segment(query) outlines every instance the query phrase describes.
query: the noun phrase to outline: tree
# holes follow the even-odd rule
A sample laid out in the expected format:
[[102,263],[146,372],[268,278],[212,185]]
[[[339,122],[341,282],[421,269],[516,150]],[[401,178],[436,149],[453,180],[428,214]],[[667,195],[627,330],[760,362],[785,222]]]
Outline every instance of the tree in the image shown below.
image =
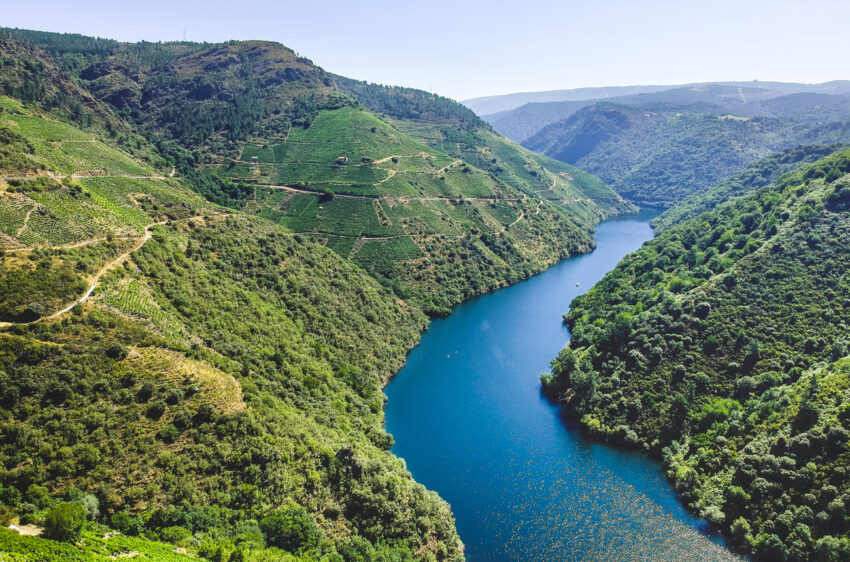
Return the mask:
[[321,535],[319,530],[309,513],[301,506],[296,504],[291,504],[269,515],[260,521],[259,526],[269,545],[279,547],[292,553],[315,548],[319,545]]
[[86,521],[86,510],[80,503],[74,503],[62,502],[50,509],[47,513],[45,519],[44,536],[53,540],[69,542],[76,542],[80,537]]
[[816,424],[819,418],[820,414],[819,408],[817,402],[817,397],[819,386],[816,373],[811,375],[806,393],[801,402],[800,407],[795,422],[796,426],[802,430],[807,430]]

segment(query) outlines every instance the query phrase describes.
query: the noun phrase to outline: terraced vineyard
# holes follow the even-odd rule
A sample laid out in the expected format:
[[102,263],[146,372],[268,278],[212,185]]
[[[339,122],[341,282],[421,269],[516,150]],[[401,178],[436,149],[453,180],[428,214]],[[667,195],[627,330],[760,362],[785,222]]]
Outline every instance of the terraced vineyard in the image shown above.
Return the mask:
[[[410,298],[431,314],[444,314],[456,303],[474,293],[484,292],[535,273],[556,260],[591,248],[590,228],[607,213],[629,208],[601,182],[564,164],[538,157],[490,133],[476,132],[451,144],[447,154],[444,140],[430,146],[407,133],[428,132],[426,127],[397,120],[385,121],[363,107],[348,107],[320,112],[309,128],[292,127],[284,143],[246,143],[239,159],[219,171],[229,179],[255,181],[254,198],[246,203],[245,210],[268,218],[325,245],[361,266],[403,297]],[[453,284],[448,269],[462,271],[465,278]],[[496,275],[484,273],[492,264],[497,270]]]
[[[256,41],[216,45],[121,43],[48,33],[0,30],[0,91],[17,98],[0,98],[0,414],[0,516],[12,523],[45,525],[57,510],[85,511],[89,532],[103,524],[122,533],[162,540],[203,558],[222,560],[460,560],[464,553],[448,504],[412,480],[383,426],[383,385],[400,368],[431,316],[442,315],[464,299],[528,277],[563,258],[592,249],[592,229],[603,217],[634,209],[600,181],[569,166],[538,157],[499,137],[458,103],[418,91],[392,90],[408,100],[407,106],[363,83],[349,93],[340,81],[280,44]],[[63,548],[22,536],[8,547],[72,558],[91,546],[108,557],[112,547],[85,533],[81,543]],[[86,68],[66,68],[70,59],[85,61]],[[395,110],[413,107],[416,117]]]
[[128,155],[106,144],[93,135],[66,123],[35,114],[17,101],[8,97],[0,96],[0,126],[14,134],[23,137],[29,145],[30,151],[26,156],[34,166],[57,174],[142,176],[155,174],[153,169],[139,163]]

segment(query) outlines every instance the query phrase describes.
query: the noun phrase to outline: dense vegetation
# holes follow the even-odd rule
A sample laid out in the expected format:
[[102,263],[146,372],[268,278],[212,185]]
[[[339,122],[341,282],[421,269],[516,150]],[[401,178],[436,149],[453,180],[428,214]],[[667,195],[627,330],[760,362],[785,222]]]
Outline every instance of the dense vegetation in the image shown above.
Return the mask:
[[574,301],[565,320],[572,332],[571,342],[552,363],[552,372],[541,378],[547,393],[561,402],[592,436],[640,449],[663,459],[667,473],[691,508],[728,533],[737,548],[766,560],[842,560],[850,556],[850,479],[847,469],[850,458],[850,358],[847,338],[850,321],[850,174],[850,152],[840,152],[790,173],[773,183],[671,227],[623,261],[594,288]]
[[710,106],[669,104],[630,106],[607,103],[600,103],[577,112],[568,119],[546,127],[524,143],[527,147],[595,173],[625,196],[639,204],[668,207],[683,200],[689,195],[706,189],[772,153],[803,144],[830,144],[850,140],[850,131],[845,122],[821,123],[803,123],[788,119],[731,116]]
[[696,193],[670,208],[651,222],[652,226],[656,231],[660,231],[710,210],[732,198],[766,186],[776,181],[783,175],[805,164],[814,162],[839,150],[841,145],[808,145],[784,150],[752,164],[739,173],[724,180],[712,188]]
[[415,90],[375,86],[333,77],[281,45],[267,42],[128,44],[76,35],[7,30],[0,37],[2,61],[0,108],[0,250],[0,513],[8,523],[43,528],[43,539],[3,534],[1,548],[17,558],[98,559],[116,554],[121,545],[146,554],[169,549],[214,560],[455,560],[464,556],[450,508],[415,481],[390,451],[392,439],[383,429],[383,385],[402,363],[432,314],[443,314],[463,299],[527,277],[564,257],[592,248],[592,228],[601,218],[633,208],[595,177],[511,144],[457,103]]
[[72,72],[89,91],[139,127],[175,171],[211,201],[268,218],[323,244],[367,270],[385,286],[433,316],[445,314],[465,298],[526,278],[563,258],[592,248],[591,228],[605,216],[634,209],[597,178],[562,163],[533,154],[497,135],[468,109],[452,100],[414,89],[380,86],[333,76],[279,44],[256,41],[194,46],[183,43],[149,44],[106,44],[76,36],[12,30],[13,34],[37,43],[59,58],[76,53],[84,60]]
[[346,78],[339,76],[334,76],[340,89],[377,114],[387,114],[399,119],[413,119],[446,125],[450,124],[464,129],[487,128],[487,124],[478,117],[473,111],[451,99],[424,91],[411,88],[378,85]]
[[[331,560],[457,559],[463,555],[449,506],[413,481],[400,460],[389,454],[393,439],[383,431],[383,384],[400,366],[426,324],[426,316],[335,253],[263,219],[236,213],[204,201],[181,180],[165,177],[119,148],[50,114],[36,103],[24,104],[0,97],[2,130],[30,170],[50,169],[65,179],[7,177],[22,166],[2,170],[0,188],[0,294],[0,420],[0,513],[5,524],[37,525],[50,540],[2,532],[0,550],[13,559],[103,559],[132,549],[158,559],[184,559],[172,549],[214,560],[326,559]],[[89,299],[50,321],[32,322],[74,303],[94,283],[97,288]]]

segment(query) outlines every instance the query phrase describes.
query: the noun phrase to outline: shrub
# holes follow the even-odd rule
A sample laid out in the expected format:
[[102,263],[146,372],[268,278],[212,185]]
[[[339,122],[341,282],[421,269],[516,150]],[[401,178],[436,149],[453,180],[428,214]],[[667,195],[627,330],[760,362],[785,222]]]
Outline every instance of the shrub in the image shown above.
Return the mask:
[[157,433],[157,437],[163,441],[167,443],[173,443],[179,436],[180,432],[175,425],[171,424],[167,424],[160,429]]
[[0,526],[5,526],[9,524],[13,520],[15,516],[15,512],[10,507],[0,506]]
[[26,497],[30,503],[35,504],[37,507],[42,508],[47,507],[50,501],[49,491],[46,487],[35,484],[31,484],[26,491]]
[[188,539],[193,535],[190,530],[180,526],[171,526],[162,530],[160,534],[160,539],[165,542],[172,543],[179,543]]
[[281,548],[290,552],[295,552],[317,548],[321,537],[320,532],[312,518],[301,505],[291,504],[269,515],[260,521],[260,528],[266,540],[267,544]]
[[140,520],[130,515],[125,511],[121,511],[114,514],[111,518],[111,526],[116,529],[127,535],[136,536],[140,534],[143,530],[143,526]]
[[111,358],[117,360],[121,360],[127,357],[128,351],[125,347],[119,344],[115,343],[109,346],[106,350],[106,355]]
[[59,541],[71,542],[75,542],[79,539],[86,521],[86,510],[80,503],[74,503],[62,502],[50,509],[46,514],[43,535],[47,538]]

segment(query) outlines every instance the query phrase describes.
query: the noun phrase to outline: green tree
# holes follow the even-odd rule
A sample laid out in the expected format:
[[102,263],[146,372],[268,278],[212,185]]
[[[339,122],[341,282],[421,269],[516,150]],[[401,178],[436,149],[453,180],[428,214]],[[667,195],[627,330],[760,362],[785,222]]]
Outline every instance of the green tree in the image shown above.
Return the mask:
[[53,540],[69,542],[76,542],[80,537],[86,521],[86,510],[80,503],[74,503],[62,502],[50,509],[47,513],[45,519],[44,536]]
[[317,547],[321,538],[320,532],[313,519],[303,507],[295,504],[291,504],[269,515],[260,521],[259,526],[266,540],[267,544],[281,548],[290,552],[296,552],[313,549]]

